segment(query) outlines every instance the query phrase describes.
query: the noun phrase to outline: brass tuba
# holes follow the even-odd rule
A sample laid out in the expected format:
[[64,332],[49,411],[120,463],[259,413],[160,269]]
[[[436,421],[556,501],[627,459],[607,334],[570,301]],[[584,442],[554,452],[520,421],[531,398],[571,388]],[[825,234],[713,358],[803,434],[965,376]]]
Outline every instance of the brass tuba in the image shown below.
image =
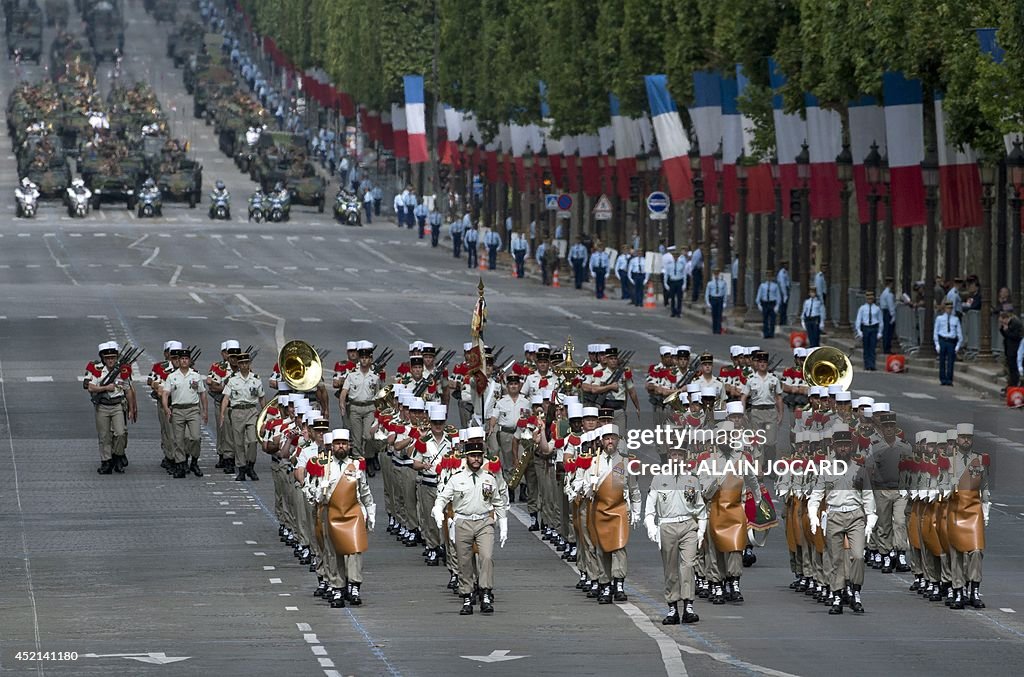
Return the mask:
[[677,391],[672,393],[664,398],[663,404],[669,406],[675,413],[680,414],[686,413],[687,405],[682,402],[680,396],[680,392]]
[[312,345],[300,340],[294,340],[286,343],[279,353],[278,363],[282,377],[291,389],[298,392],[308,392],[316,389],[322,378],[322,368],[321,359]]
[[847,355],[840,349],[829,346],[822,346],[811,351],[805,358],[803,365],[803,372],[806,382],[812,386],[822,386],[839,385],[845,391],[849,389],[853,378],[853,366]]
[[267,421],[268,417],[268,413],[270,409],[276,407],[278,402],[278,396],[275,396],[268,401],[261,411],[257,419],[256,426],[257,438],[262,439]]

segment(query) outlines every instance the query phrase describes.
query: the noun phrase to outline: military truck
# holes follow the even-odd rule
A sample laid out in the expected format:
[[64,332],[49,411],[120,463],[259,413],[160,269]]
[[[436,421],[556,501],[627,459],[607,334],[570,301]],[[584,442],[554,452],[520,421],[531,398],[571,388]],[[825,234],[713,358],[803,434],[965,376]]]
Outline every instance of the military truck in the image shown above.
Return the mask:
[[21,3],[8,10],[6,23],[8,51],[10,58],[19,52],[22,59],[30,60],[40,64],[43,51],[43,26],[44,18],[41,8],[34,2],[29,3]]
[[162,194],[163,202],[186,202],[190,208],[194,208],[202,199],[202,164],[186,156],[188,146],[179,142],[170,140],[165,137],[145,137],[142,142],[142,153],[145,159],[145,174],[153,177]]
[[89,3],[83,10],[83,17],[86,23],[86,34],[98,61],[108,58],[114,59],[117,52],[123,52],[124,46],[124,29],[123,18],[119,5],[109,0],[100,0]]

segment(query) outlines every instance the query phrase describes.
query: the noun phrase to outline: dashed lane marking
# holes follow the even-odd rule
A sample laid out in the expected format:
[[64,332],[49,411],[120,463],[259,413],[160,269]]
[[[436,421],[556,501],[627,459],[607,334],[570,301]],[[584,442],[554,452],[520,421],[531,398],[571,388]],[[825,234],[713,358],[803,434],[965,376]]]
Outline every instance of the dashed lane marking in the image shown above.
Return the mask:
[[58,319],[58,316],[54,315],[39,315],[38,314],[37,319]]
[[919,399],[926,400],[930,399],[932,400],[937,399],[933,396],[925,393],[910,392],[906,392],[902,394],[907,398],[914,399]]
[[309,317],[303,317],[305,318],[300,318],[300,321],[310,323],[318,323],[322,321],[321,318]]
[[53,376],[30,376],[25,378],[27,382],[53,382]]
[[298,611],[299,609],[298,607],[294,606],[287,606],[285,607],[286,611]]
[[1009,613],[1011,614],[1016,613],[1014,609],[1010,608],[1000,608],[999,610],[1005,613]]
[[274,585],[283,583],[281,578],[270,578],[268,579],[270,583],[270,584],[274,584]]

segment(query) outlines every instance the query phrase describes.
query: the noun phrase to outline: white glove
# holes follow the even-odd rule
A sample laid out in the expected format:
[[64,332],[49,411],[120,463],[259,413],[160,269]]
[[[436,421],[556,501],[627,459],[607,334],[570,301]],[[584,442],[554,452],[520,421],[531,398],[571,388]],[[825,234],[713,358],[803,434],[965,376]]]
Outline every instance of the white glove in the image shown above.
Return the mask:
[[433,517],[435,522],[439,529],[442,529],[444,519],[442,511],[436,508],[431,511],[432,518]]
[[827,532],[827,520],[828,512],[822,514],[820,523],[822,532],[822,536],[825,536]]
[[910,493],[906,490],[900,490],[898,495],[902,498],[908,498]]
[[631,527],[637,524],[640,520],[640,513],[639,509],[635,509],[630,512],[630,516],[629,523]]
[[983,521],[985,526],[987,527],[989,523],[990,503],[982,503]]
[[507,534],[508,528],[507,517],[503,517],[498,520],[499,543],[499,547],[503,548],[507,540]]
[[368,522],[368,513],[366,507],[362,505],[360,505],[360,510],[361,510],[364,521]]
[[878,518],[876,514],[869,514],[866,518],[865,537],[865,541],[869,540],[874,528]]
[[374,530],[375,522],[375,514],[371,512],[367,514],[366,520],[367,524],[367,529],[372,532]]
[[809,515],[809,521],[810,531],[813,535],[816,533],[819,527],[819,522],[816,516],[812,514],[813,515]]
[[707,521],[706,519],[702,519],[698,521],[697,542],[697,547],[699,548],[703,542],[706,531]]
[[653,515],[646,515],[644,522],[649,540],[656,543],[660,544],[660,529],[656,526]]

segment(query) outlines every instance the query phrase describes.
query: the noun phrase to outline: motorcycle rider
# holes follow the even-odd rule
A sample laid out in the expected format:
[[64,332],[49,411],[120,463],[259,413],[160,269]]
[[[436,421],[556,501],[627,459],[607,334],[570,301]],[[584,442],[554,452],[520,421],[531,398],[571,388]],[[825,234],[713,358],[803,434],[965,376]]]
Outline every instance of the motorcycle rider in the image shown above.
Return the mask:
[[221,180],[217,180],[213,192],[212,190],[210,196],[211,202],[209,212],[210,218],[214,218],[216,206],[222,200],[224,201],[226,210],[229,212],[230,208],[229,193],[223,181]]
[[30,196],[37,200],[40,194],[37,185],[28,177],[23,177],[20,187],[16,189],[17,196],[20,198],[27,198]]
[[255,147],[259,140],[261,135],[259,131],[253,126],[250,126],[247,130],[245,136],[247,144],[251,147]]
[[250,222],[253,217],[253,213],[256,208],[263,210],[263,206],[266,201],[266,197],[260,188],[257,188],[255,192],[249,197],[249,213],[248,218]]
[[74,178],[67,190],[69,201],[69,211],[73,210],[78,199],[81,199],[87,205],[92,195],[91,191],[86,187],[83,178]]

